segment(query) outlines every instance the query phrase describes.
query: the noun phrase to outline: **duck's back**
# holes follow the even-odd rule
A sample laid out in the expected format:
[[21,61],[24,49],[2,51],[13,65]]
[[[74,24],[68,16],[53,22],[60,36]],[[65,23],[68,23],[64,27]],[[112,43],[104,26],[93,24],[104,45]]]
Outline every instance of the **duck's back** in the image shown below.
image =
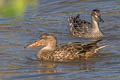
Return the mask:
[[58,46],[57,47],[56,49],[53,53],[54,61],[65,61],[79,59],[80,57],[78,53],[77,55],[78,50],[81,50],[83,48],[79,46],[81,46],[81,43],[76,43],[78,44],[74,43],[64,43],[66,44],[62,44]]
[[80,43],[75,42],[73,43],[64,43],[57,46],[55,50],[51,51],[46,50],[42,51],[42,54],[38,54],[38,56],[37,56],[39,60],[50,61],[54,61],[61,62],[70,60],[79,59],[80,57],[78,53],[77,55],[78,50],[82,50],[82,46],[81,48],[82,44]]
[[92,29],[91,23],[88,22],[84,20],[82,20],[78,23],[73,23],[72,28],[71,26],[70,32],[73,36],[78,37],[82,37],[86,38],[87,34],[89,34]]
[[[91,56],[91,54],[91,52],[93,56],[94,52],[94,51],[97,47],[98,49],[97,43],[96,45],[97,42],[98,41],[90,43],[84,43],[76,42],[72,42],[59,45],[56,49],[52,54],[53,58],[54,56],[54,61],[65,61],[74,60],[78,60],[82,58],[83,57],[84,59],[83,55],[84,57],[87,53],[88,56]],[[88,55],[89,54],[90,52],[90,55]]]
[[90,22],[83,20],[80,19],[79,15],[77,15],[77,16],[69,18],[70,31],[71,35],[75,36],[76,37],[80,37],[87,38],[90,36],[88,36],[90,33],[92,29],[92,26]]

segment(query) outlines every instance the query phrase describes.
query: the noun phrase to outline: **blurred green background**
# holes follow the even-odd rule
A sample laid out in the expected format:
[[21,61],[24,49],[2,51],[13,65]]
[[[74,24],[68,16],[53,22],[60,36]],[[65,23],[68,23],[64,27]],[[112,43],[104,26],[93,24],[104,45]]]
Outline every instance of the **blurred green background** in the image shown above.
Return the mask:
[[24,15],[24,11],[29,7],[27,6],[37,6],[38,0],[0,0],[0,18],[1,16],[4,17],[10,17],[23,16]]

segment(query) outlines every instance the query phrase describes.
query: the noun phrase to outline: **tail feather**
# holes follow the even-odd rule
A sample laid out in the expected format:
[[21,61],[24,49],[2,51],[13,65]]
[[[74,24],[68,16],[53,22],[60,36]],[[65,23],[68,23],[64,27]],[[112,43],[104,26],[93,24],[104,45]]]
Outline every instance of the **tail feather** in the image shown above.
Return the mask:
[[98,39],[100,40],[93,41],[89,43],[84,45],[84,46],[95,45],[99,42],[103,40],[102,39]]
[[82,46],[83,50],[88,51],[90,51],[92,48],[93,50],[98,48],[98,50],[102,48],[102,46],[100,47],[96,44],[102,40],[95,40],[97,41],[93,41],[87,44],[85,44]]
[[95,44],[99,42],[103,40],[101,39],[93,41],[90,43],[93,44],[91,43]]
[[95,50],[96,52],[105,47],[109,46],[111,45],[102,45],[100,46]]
[[69,23],[74,23],[72,24],[77,23],[80,21],[81,21],[80,16],[78,13],[76,16],[70,16],[68,19]]

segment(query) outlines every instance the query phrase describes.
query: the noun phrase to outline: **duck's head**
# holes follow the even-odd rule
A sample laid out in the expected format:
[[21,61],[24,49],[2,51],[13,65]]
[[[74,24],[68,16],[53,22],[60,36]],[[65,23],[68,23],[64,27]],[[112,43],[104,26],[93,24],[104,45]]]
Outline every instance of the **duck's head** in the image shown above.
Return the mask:
[[96,9],[92,10],[92,13],[91,14],[93,19],[94,17],[95,21],[100,22],[104,22],[104,21],[101,17],[101,15],[100,10]]
[[39,38],[37,40],[30,44],[24,47],[27,48],[31,48],[39,46],[42,46],[51,48],[55,48],[57,43],[56,37],[52,34],[48,33],[45,33],[41,34]]

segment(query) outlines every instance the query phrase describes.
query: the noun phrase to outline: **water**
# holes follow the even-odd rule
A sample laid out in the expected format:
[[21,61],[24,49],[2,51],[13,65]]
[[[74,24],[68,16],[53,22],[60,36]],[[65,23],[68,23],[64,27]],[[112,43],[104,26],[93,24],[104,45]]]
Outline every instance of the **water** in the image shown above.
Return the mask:
[[[60,79],[67,80],[119,80],[120,78],[120,34],[119,36],[120,30],[120,14],[119,16],[120,10],[120,1],[118,0],[41,0],[37,8],[33,8],[26,10],[25,15],[24,17],[20,17],[13,19],[0,19],[0,80],[62,80]],[[85,41],[80,39],[71,37],[69,34],[68,24],[67,19],[70,15],[74,15],[80,13],[81,19],[85,19],[90,21],[90,13],[92,9],[96,9],[96,8],[100,9],[102,12],[102,18],[103,18],[105,22],[100,24],[100,26],[105,35],[105,39],[101,42],[111,45],[110,47],[107,47],[101,50],[99,55],[95,57],[91,58],[87,61],[74,62],[64,63],[55,63],[35,61],[29,58],[36,59],[36,54],[39,49],[39,48],[28,49],[24,49],[24,46],[30,42],[36,40],[42,32],[50,32],[55,34],[60,43],[72,41]]]

